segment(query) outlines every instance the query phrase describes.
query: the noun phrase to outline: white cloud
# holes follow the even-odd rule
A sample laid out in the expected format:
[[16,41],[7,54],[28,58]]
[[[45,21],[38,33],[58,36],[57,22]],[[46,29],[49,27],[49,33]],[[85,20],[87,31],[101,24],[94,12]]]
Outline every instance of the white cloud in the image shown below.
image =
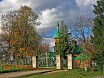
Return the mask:
[[[0,9],[1,13],[4,13],[8,11],[18,9],[22,4],[22,6],[25,5],[33,7],[32,6],[32,1],[34,0],[2,0],[4,1],[0,2]],[[36,7],[36,6],[35,5],[35,7]]]
[[16,0],[3,0],[0,4],[0,9],[2,13],[6,12],[10,10],[12,10],[18,7],[17,6]]
[[77,6],[81,7],[85,7],[91,5],[92,4],[96,4],[96,1],[99,1],[97,0],[76,0]]
[[81,6],[80,7],[84,6],[88,6],[90,4],[91,0],[76,0],[77,6]]
[[77,7],[78,6],[83,8],[90,5],[97,4],[96,2],[99,0],[76,0]]
[[44,10],[41,12],[42,14],[40,17],[41,25],[37,28],[45,28],[54,26],[55,21],[56,23],[57,13],[57,9],[53,8],[52,9],[48,9]]

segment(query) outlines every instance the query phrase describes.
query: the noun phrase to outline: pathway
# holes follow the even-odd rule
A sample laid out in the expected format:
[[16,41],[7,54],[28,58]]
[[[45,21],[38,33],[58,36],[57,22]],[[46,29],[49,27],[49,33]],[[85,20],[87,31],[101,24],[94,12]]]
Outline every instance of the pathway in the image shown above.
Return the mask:
[[28,75],[41,73],[50,72],[53,70],[32,70],[30,71],[21,71],[17,72],[5,73],[0,74],[0,78],[14,78],[20,76]]

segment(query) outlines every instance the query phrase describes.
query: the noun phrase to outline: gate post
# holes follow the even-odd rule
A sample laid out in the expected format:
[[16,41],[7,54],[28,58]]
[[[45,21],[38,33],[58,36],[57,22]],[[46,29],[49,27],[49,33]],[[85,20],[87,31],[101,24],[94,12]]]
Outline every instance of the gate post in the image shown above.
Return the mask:
[[37,61],[38,57],[37,56],[33,56],[32,59],[32,66],[33,68],[37,68],[37,67],[38,59]]
[[72,58],[72,54],[68,54],[67,57],[68,61],[67,65],[68,63],[68,69],[72,69],[73,67],[73,63],[71,62],[73,62]]
[[62,69],[62,65],[61,62],[62,64],[62,59],[61,59],[60,55],[56,55],[56,69]]

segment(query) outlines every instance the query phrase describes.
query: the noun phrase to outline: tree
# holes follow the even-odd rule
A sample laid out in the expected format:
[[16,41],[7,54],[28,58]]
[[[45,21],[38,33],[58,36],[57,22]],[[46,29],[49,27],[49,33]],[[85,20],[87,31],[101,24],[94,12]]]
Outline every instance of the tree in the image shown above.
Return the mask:
[[67,25],[64,23],[64,21],[61,22],[60,31],[60,38],[59,43],[60,41],[60,46],[61,52],[63,57],[66,58],[66,55],[69,54],[70,51],[68,50],[69,48],[69,37]]
[[69,52],[69,44],[70,38],[69,37],[67,25],[63,22],[65,21],[61,21],[61,25],[59,29],[59,37],[58,41],[55,42],[57,42],[55,46],[55,50],[56,54],[61,54],[63,58],[66,58],[66,55],[69,54],[70,50]]
[[93,35],[91,39],[92,42],[96,50],[96,54],[95,52],[94,57],[99,68],[102,70],[104,68],[102,68],[104,64],[104,0],[99,0],[101,1],[97,1],[97,5],[94,5],[94,12],[95,16],[94,21],[93,34]]
[[38,55],[41,55],[45,53],[49,53],[49,44],[44,44],[40,45],[38,52]]
[[86,18],[82,16],[79,16],[77,19],[76,23],[74,27],[74,30],[71,32],[74,34],[74,38],[77,39],[77,40],[79,44],[79,46],[80,44],[83,50],[89,57],[90,59],[94,56],[92,56],[94,52],[92,49],[93,47],[90,41],[90,39],[91,29],[93,24],[93,20],[90,18]]
[[20,9],[13,11],[8,12],[6,15],[2,15],[2,32],[3,36],[7,39],[5,41],[7,42],[8,48],[8,52],[9,56],[13,55],[17,58],[15,59],[24,58],[24,59],[26,65],[26,57],[30,56],[37,55],[37,50],[41,40],[41,38],[36,31],[35,26],[37,25],[35,24],[39,24],[35,21],[38,19],[38,15],[32,11],[32,9],[26,6],[21,6]]

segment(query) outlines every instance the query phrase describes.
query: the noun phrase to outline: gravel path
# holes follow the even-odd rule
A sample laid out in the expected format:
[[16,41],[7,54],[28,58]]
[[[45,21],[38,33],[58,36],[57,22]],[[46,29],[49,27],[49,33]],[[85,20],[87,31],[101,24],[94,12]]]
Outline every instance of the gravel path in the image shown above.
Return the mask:
[[49,72],[52,70],[32,70],[30,71],[23,71],[17,72],[5,73],[0,74],[0,78],[15,78],[15,77],[27,75],[40,73]]

